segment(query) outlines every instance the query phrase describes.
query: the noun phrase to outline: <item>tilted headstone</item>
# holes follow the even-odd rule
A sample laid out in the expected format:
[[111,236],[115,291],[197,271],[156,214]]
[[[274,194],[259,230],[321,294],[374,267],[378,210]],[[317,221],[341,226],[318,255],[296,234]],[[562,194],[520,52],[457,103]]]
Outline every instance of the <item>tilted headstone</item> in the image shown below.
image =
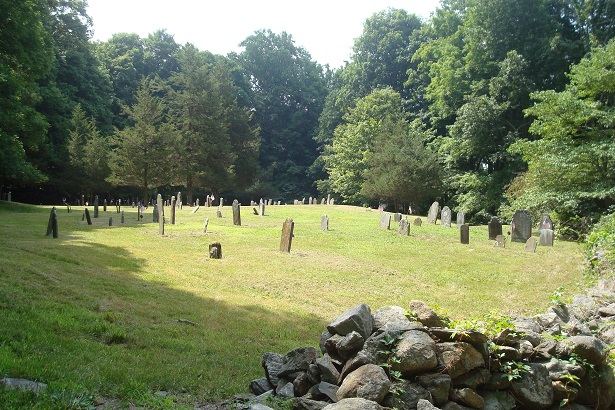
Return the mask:
[[218,205],[216,213],[218,218],[222,218],[222,214],[219,206]]
[[413,225],[416,226],[422,226],[422,219],[418,217],[414,219]]
[[380,228],[383,229],[390,229],[390,224],[391,218],[390,214],[386,213],[382,213],[380,217]]
[[506,241],[506,237],[504,235],[500,234],[495,237],[494,246],[497,247],[501,248],[505,248]]
[[121,222],[122,224],[125,223],[125,214],[123,210],[121,212]]
[[88,209],[86,207],[85,211],[85,215],[87,222],[88,225],[92,225],[92,222],[90,214]]
[[259,205],[259,214],[260,216],[264,216],[265,214],[265,203],[263,202],[262,201]]
[[461,244],[469,244],[469,225],[466,224],[462,224],[460,227],[460,240]]
[[545,213],[544,213],[541,218],[541,222],[539,228],[541,230],[546,229],[553,230],[554,226],[549,214]]
[[326,214],[322,216],[321,221],[321,230],[324,231],[328,231],[329,221],[328,217]]
[[404,218],[399,221],[399,228],[398,230],[399,234],[407,236],[409,236],[410,228],[409,229],[410,225],[408,219]]
[[257,216],[259,215],[259,212],[258,211],[254,206],[253,210],[253,214]]
[[98,195],[96,195],[94,201],[94,218],[98,218],[99,214],[99,202]]
[[290,252],[291,248],[292,241],[294,228],[294,223],[291,218],[287,218],[283,224],[282,231],[280,246],[280,252]]
[[192,212],[193,215],[195,213],[199,210],[200,206],[197,205]]
[[209,245],[209,252],[210,258],[217,259],[221,259],[222,257],[222,252],[221,245],[218,241]]
[[502,225],[498,218],[492,215],[491,219],[488,224],[488,235],[489,240],[496,240],[497,235],[502,235]]
[[450,227],[451,227],[452,223],[452,213],[449,207],[445,205],[442,209],[441,214],[441,226]]
[[107,199],[105,198],[103,202],[103,211],[106,212],[107,212]]
[[157,221],[159,224],[159,233],[160,235],[164,235],[164,207],[162,198],[161,194],[157,194],[157,200],[156,205],[158,218]]
[[534,253],[535,251],[536,253],[537,243],[537,239],[534,237],[530,237],[526,242],[525,247],[525,251]]
[[517,210],[514,215],[511,222],[511,242],[520,242],[525,243],[530,238],[532,233],[532,229],[531,214],[526,210]]
[[403,216],[399,213],[395,213],[393,218],[395,223],[399,223],[401,221],[402,217]]
[[539,238],[540,240],[540,245],[543,246],[547,246],[552,247],[554,243],[554,231],[551,229],[541,229]]
[[432,224],[436,224],[438,212],[439,212],[439,204],[437,201],[433,203],[429,209],[427,217],[427,223]]
[[173,226],[175,223],[175,218],[176,220],[175,214],[176,216],[175,208],[176,204],[176,200],[175,196],[172,196],[171,198],[170,209],[170,222]]
[[44,236],[48,236],[52,234],[53,230],[53,216],[55,213],[55,207],[53,207],[50,211],[47,228],[46,235]]
[[456,224],[459,228],[460,227],[465,224],[465,213],[462,211],[458,211],[456,220]]
[[233,216],[233,224],[241,227],[240,205],[239,202],[235,199],[232,204]]
[[203,233],[206,233],[208,228],[209,218],[206,218],[203,230]]

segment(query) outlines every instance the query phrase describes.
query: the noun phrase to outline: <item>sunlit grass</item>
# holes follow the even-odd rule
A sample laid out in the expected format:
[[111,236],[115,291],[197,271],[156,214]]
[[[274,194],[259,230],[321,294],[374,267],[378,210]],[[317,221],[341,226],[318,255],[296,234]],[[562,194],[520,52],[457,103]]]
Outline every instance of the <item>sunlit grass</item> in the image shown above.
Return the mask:
[[[552,248],[539,247],[536,253],[525,253],[523,244],[508,243],[506,249],[494,248],[483,225],[470,228],[470,245],[460,245],[458,229],[435,225],[411,226],[410,237],[379,229],[378,211],[348,206],[268,206],[264,217],[253,215],[251,207],[242,207],[242,226],[233,226],[231,206],[223,207],[223,218],[217,218],[215,208],[202,207],[194,215],[189,207],[177,211],[176,225],[166,225],[165,236],[160,236],[149,209],[140,223],[135,208],[124,208],[126,221],[123,225],[112,207],[89,226],[82,219],[83,208],[74,206],[72,214],[58,207],[59,239],[44,236],[50,207],[34,207],[0,202],[0,377],[22,377],[49,383],[51,391],[82,391],[144,403],[150,391],[167,390],[186,399],[215,400],[246,391],[250,380],[263,376],[260,359],[267,350],[282,353],[302,345],[316,346],[326,323],[345,310],[363,301],[375,309],[385,305],[407,306],[409,300],[420,299],[457,320],[490,312],[533,314],[545,311],[551,294],[562,286],[569,297],[583,286],[578,244],[560,241]],[[278,252],[282,223],[289,216],[296,222],[291,254]],[[221,242],[223,259],[208,259],[208,244]],[[320,231],[321,215],[328,214],[330,231]],[[202,232],[206,216],[210,218],[207,234]]]

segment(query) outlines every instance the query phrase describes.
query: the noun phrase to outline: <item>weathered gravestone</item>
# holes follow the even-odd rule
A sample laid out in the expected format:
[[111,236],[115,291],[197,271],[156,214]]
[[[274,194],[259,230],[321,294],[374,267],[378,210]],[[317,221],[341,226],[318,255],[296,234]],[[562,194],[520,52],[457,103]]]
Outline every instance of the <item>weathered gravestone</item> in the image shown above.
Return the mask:
[[497,247],[501,248],[505,248],[506,238],[504,235],[500,234],[495,237],[495,239],[494,246]]
[[539,236],[541,246],[547,246],[552,247],[554,243],[554,231],[551,229],[541,229],[540,232],[540,238]]
[[56,209],[57,208],[53,207],[50,212],[50,215],[47,229],[46,236],[52,235],[53,239],[58,237],[58,226]]
[[253,214],[258,216],[259,214],[258,210],[255,208],[253,208]]
[[[52,223],[53,215],[55,212],[55,207],[53,207],[50,211],[50,213],[48,221],[47,230],[45,236],[48,236],[52,234]],[[83,221],[83,218],[82,219]]]
[[263,202],[259,203],[259,212],[260,216],[264,216],[265,214],[265,204],[266,203]]
[[116,213],[118,213],[118,215],[121,211],[121,199],[118,199],[116,203]]
[[170,223],[174,226],[176,217],[175,219],[176,211],[175,213],[176,200],[175,196],[173,196],[171,197],[170,208]]
[[535,251],[536,253],[537,244],[537,240],[535,237],[531,237],[527,239],[525,246],[525,251],[534,253]]
[[422,226],[422,219],[418,217],[414,219],[413,225],[416,226]]
[[121,222],[122,224],[125,223],[125,214],[123,210],[121,212]]
[[434,202],[431,206],[428,212],[427,219],[427,223],[432,224],[436,224],[438,212],[439,212],[439,204],[438,202]]
[[157,202],[156,206],[158,211],[158,218],[157,220],[159,224],[159,233],[160,235],[164,235],[164,209],[163,202],[161,194],[157,194]]
[[222,218],[222,214],[220,209],[220,205],[219,207],[218,205],[216,213],[218,218]]
[[441,214],[441,226],[450,227],[451,227],[452,221],[452,213],[449,207],[445,205],[442,209]]
[[267,201],[267,205],[272,206],[273,204],[273,199],[270,199]]
[[103,211],[106,212],[107,212],[107,199],[105,198],[103,202]]
[[111,216],[109,219],[109,226],[113,226],[113,220]]
[[212,205],[212,200],[210,195],[209,194],[206,198],[206,207],[211,207]]
[[488,230],[489,240],[496,240],[497,235],[502,235],[502,225],[498,218],[492,215],[491,219],[488,224]]
[[153,212],[152,216],[153,218],[153,222],[156,223],[159,221],[159,217],[158,204],[156,203],[154,203],[153,208]]
[[92,225],[92,222],[90,214],[88,209],[86,207],[85,211],[85,215],[87,222],[88,225]]
[[81,206],[85,206],[85,197],[82,193],[81,198]]
[[399,221],[399,228],[398,230],[399,234],[407,236],[409,236],[410,228],[409,229],[410,225],[408,219],[404,218]]
[[541,230],[546,229],[553,230],[554,226],[549,214],[544,213],[541,218],[541,222],[539,228]]
[[525,243],[531,236],[532,227],[531,222],[531,216],[528,210],[517,210],[514,215],[511,222],[511,242],[520,242]]
[[195,213],[199,210],[200,206],[197,205],[192,212],[193,215]]
[[469,225],[466,224],[462,224],[460,227],[460,240],[461,244],[469,244]]
[[326,200],[324,197],[321,199],[321,205],[324,205]]
[[380,228],[383,229],[390,229],[390,224],[391,218],[390,214],[386,213],[382,213],[380,217]]
[[335,205],[335,199],[333,198],[331,198],[330,203],[330,205]]
[[280,252],[290,252],[291,248],[292,241],[294,228],[294,223],[291,218],[287,218],[283,224],[281,239],[280,246]]
[[195,205],[197,208],[200,207],[200,199],[198,198],[196,199],[196,203]]
[[462,211],[458,211],[456,220],[456,224],[459,228],[460,227],[465,224],[465,213]]
[[223,207],[224,205],[224,198],[221,197],[219,200],[219,207]]
[[204,226],[203,233],[206,233],[208,228],[209,218],[206,218]]
[[98,218],[99,214],[99,202],[98,195],[96,195],[94,201],[94,218]]
[[311,195],[308,200],[308,205],[312,205],[313,203],[313,198]]
[[330,205],[331,203],[331,196],[329,193],[327,196],[327,204]]
[[322,216],[321,221],[321,230],[324,231],[328,231],[329,221],[328,217],[326,214]]
[[401,221],[402,217],[403,216],[399,213],[395,213],[393,218],[395,223],[399,223]]
[[7,202],[12,202],[12,193],[10,190],[7,194]]
[[222,252],[221,245],[218,241],[209,245],[209,252],[210,258],[217,259],[221,259],[222,257]]
[[240,205],[239,202],[235,199],[232,204],[233,216],[233,224],[241,227]]
[[182,199],[181,192],[178,192],[177,195],[177,201],[176,205],[178,209],[182,209]]

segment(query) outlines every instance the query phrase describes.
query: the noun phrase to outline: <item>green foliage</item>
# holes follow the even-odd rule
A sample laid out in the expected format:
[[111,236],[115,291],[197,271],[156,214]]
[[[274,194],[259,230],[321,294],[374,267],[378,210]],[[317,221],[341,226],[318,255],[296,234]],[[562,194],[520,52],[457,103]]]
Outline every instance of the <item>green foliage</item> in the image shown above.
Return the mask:
[[461,321],[452,321],[451,327],[461,333],[465,330],[474,330],[490,336],[494,336],[507,329],[515,331],[515,326],[510,316],[499,312],[492,311],[478,318],[467,318]]
[[502,377],[503,377],[510,381],[513,381],[521,378],[524,373],[531,371],[531,367],[527,363],[515,361],[508,361],[501,364],[500,371],[503,371]]
[[611,214],[602,217],[598,223],[593,228],[585,240],[585,250],[584,248],[587,269],[592,276],[600,276],[611,275],[615,273],[615,214]]

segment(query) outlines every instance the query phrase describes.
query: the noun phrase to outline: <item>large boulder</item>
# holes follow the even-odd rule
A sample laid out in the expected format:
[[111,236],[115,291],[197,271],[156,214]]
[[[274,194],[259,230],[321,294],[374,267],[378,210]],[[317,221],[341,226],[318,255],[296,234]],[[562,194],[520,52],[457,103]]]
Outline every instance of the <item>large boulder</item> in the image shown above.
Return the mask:
[[333,384],[339,384],[340,374],[336,367],[333,364],[328,354],[325,354],[323,357],[316,359],[316,364],[320,372],[322,381]]
[[320,355],[317,349],[309,346],[295,348],[289,352],[283,357],[282,366],[278,374],[280,378],[289,376],[294,379],[298,374],[298,372],[307,371],[310,364],[314,362]]
[[485,366],[483,355],[470,344],[463,342],[447,342],[437,344],[436,349],[441,362],[447,370],[449,375],[454,379],[468,372],[473,369],[480,367]]
[[382,401],[388,392],[391,384],[384,370],[379,366],[372,364],[368,364],[363,366],[351,373],[345,378],[337,392],[338,401],[341,401],[342,399],[356,397],[371,400],[378,403]]
[[365,340],[371,335],[373,326],[373,320],[369,306],[365,304],[360,304],[348,310],[333,320],[327,327],[327,329],[330,333],[344,336],[354,331],[358,332]]
[[433,373],[419,376],[416,378],[419,383],[422,386],[430,392],[434,404],[438,406],[444,405],[448,399],[451,386],[451,379],[450,375],[443,373]]
[[279,374],[282,368],[284,356],[280,354],[268,352],[263,355],[262,362],[262,366],[265,371],[265,375],[267,379],[274,387],[278,385],[279,381]]
[[481,409],[484,405],[484,401],[482,397],[474,390],[470,388],[465,388],[461,389],[451,389],[450,395],[450,399],[456,402],[467,406],[473,408],[477,409]]
[[424,302],[419,300],[412,300],[409,304],[409,308],[410,312],[416,316],[419,322],[428,327],[444,327],[445,325],[441,318]]
[[425,332],[417,330],[413,330],[404,333],[393,355],[394,360],[392,366],[394,370],[399,371],[405,375],[412,375],[435,368],[438,364],[435,348],[436,345],[432,338]]
[[514,409],[516,404],[514,398],[510,392],[506,391],[481,391],[480,393],[483,398],[484,402],[483,410],[510,410]]
[[611,409],[615,403],[615,379],[612,368],[606,364],[595,367],[594,371],[589,371],[580,381],[581,385],[577,399],[577,403],[588,405],[600,410],[605,409]]
[[373,401],[361,398],[345,398],[336,403],[331,404],[323,408],[323,410],[383,410],[383,408],[377,403]]
[[516,400],[522,404],[524,409],[546,409],[552,405],[554,398],[552,385],[548,370],[545,365],[537,363],[528,363],[529,370],[521,372],[520,377],[512,382],[512,392]]
[[557,356],[561,358],[567,358],[574,354],[585,360],[590,364],[597,366],[604,362],[606,355],[606,349],[607,347],[602,341],[595,337],[591,336],[573,336],[559,342],[556,349]]

